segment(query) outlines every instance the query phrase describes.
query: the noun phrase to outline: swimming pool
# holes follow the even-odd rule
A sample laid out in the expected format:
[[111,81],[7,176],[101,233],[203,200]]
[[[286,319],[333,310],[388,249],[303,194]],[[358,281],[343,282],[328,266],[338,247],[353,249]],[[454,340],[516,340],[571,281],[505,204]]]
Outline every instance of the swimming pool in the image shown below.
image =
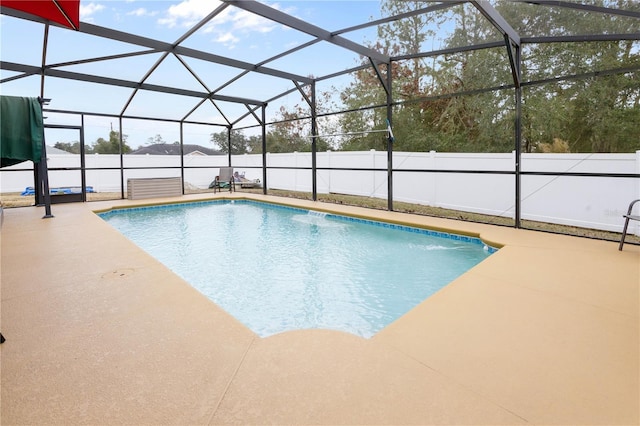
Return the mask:
[[322,328],[340,330],[368,338],[491,254],[494,250],[475,238],[331,214],[327,214],[279,205],[245,200],[220,200],[114,210],[99,214],[102,218],[197,289],[262,337],[293,329]]

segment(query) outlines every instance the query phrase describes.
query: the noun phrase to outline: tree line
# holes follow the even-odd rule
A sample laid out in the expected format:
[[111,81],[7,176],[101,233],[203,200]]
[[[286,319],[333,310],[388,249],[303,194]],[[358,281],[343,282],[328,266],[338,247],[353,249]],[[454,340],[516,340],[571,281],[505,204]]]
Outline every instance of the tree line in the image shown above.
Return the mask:
[[[85,154],[120,154],[120,133],[111,129],[109,135],[109,140],[99,137],[96,141],[89,145],[85,145]],[[54,147],[61,150],[76,154],[80,154],[81,150],[80,141],[75,141],[73,142],[55,142]],[[127,143],[127,135],[122,135],[122,153],[124,154],[132,152],[131,148]]]
[[[470,4],[461,4],[435,13],[413,16],[381,25],[378,29],[378,40],[372,46],[390,56],[410,58],[392,62],[394,150],[407,151],[478,152],[509,152],[515,149],[515,95],[507,51],[504,46],[425,57],[416,56],[440,29],[453,24],[456,28],[442,41],[443,49],[502,40],[502,34]],[[612,41],[526,44],[522,49],[522,81],[521,147],[524,152],[632,152],[640,149],[640,40],[613,40]],[[637,32],[639,21],[635,18],[559,8],[528,5],[516,2],[500,2],[495,6],[499,13],[522,35],[632,34]],[[386,95],[374,70],[367,68],[354,73],[350,84],[340,92],[325,91],[316,98],[318,111],[327,111],[337,106],[348,113],[337,115],[337,119],[319,118],[320,134],[361,132],[368,129],[383,129],[387,120]],[[289,110],[282,108],[276,113],[276,122],[267,129],[267,148],[269,152],[311,151],[309,109],[301,96],[301,102]],[[317,149],[357,150],[386,149],[386,138],[378,133],[363,133],[356,136],[319,139]],[[380,3],[383,16],[397,15],[433,5],[427,1],[385,0]],[[232,133],[231,153],[262,152],[261,138],[246,136],[238,130]],[[635,0],[594,0],[594,6],[640,11],[640,3]],[[226,131],[211,135],[211,141],[227,151]],[[384,65],[380,67],[383,74],[388,71]]]
[[[515,93],[508,54],[505,46],[423,57],[418,54],[429,49],[433,37],[446,35],[441,41],[442,50],[503,40],[498,30],[471,5],[464,3],[428,14],[416,15],[380,25],[372,47],[396,59],[388,70],[385,64],[380,66],[381,74],[392,72],[394,150],[414,152],[435,150],[442,152],[509,152],[515,149],[516,115]],[[640,149],[640,40],[629,39],[591,42],[563,42],[527,44],[522,47],[522,68],[521,149],[526,152],[633,152]],[[385,133],[363,133],[386,128],[386,94],[374,69],[367,67],[353,73],[347,86],[339,90],[332,88],[316,94],[319,134],[359,134],[316,138],[316,150],[386,150]],[[495,9],[523,36],[553,36],[589,34],[635,34],[639,25],[637,18],[563,8],[528,5],[520,2],[498,2]],[[311,151],[310,109],[302,95],[299,103],[290,108],[281,107],[274,113],[274,121],[266,127],[266,152]],[[210,142],[224,153],[262,153],[262,137],[232,129],[229,143],[227,131],[211,133]],[[402,14],[433,5],[431,1],[381,0],[382,17]],[[86,153],[120,153],[119,133],[111,130],[108,140],[100,138],[85,149]],[[592,6],[618,8],[640,12],[638,0],[593,0]],[[79,153],[78,142],[56,144],[57,148]],[[124,134],[122,152],[131,152]],[[163,143],[162,136],[156,135],[148,143]],[[311,97],[309,86],[304,86],[306,96]],[[334,115],[327,114],[338,111],[350,111]],[[368,58],[361,58],[362,64],[368,64]]]
[[[109,139],[99,138],[90,145],[85,145],[85,154],[120,154],[120,132],[111,130],[109,134]],[[75,141],[73,142],[56,142],[54,145],[55,148],[68,152],[76,154],[80,154],[80,141]],[[154,136],[147,139],[147,145],[154,144],[165,144],[167,143],[159,133]],[[134,150],[127,144],[128,135],[124,134],[122,136],[122,153],[125,154],[130,153]],[[175,144],[179,144],[179,140],[172,143]]]

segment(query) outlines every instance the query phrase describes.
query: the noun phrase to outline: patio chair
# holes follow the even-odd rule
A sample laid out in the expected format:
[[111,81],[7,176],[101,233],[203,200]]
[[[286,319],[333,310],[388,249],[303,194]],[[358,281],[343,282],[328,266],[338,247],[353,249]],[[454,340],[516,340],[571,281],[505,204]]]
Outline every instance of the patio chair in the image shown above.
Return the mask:
[[632,211],[633,207],[636,203],[640,202],[640,198],[631,202],[628,208],[627,214],[623,215],[625,219],[621,240],[619,246],[620,252],[623,248],[623,247],[626,236],[629,223],[630,220],[640,221],[640,215],[632,215]]
[[229,188],[229,192],[235,191],[235,184],[232,167],[221,167],[219,170],[219,174],[215,178],[213,182],[208,187],[214,189],[214,193],[225,188]]

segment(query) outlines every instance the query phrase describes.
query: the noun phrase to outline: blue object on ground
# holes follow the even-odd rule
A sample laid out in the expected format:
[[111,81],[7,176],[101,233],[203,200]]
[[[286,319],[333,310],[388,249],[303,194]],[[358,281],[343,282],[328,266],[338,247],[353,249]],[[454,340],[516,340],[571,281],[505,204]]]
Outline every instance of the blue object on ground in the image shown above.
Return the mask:
[[[77,194],[82,192],[80,187],[58,187],[54,188],[50,188],[50,195],[71,194]],[[23,196],[31,195],[35,195],[35,191],[34,187],[26,187],[24,191],[20,194]],[[95,192],[92,186],[86,186],[86,192],[91,193]]]

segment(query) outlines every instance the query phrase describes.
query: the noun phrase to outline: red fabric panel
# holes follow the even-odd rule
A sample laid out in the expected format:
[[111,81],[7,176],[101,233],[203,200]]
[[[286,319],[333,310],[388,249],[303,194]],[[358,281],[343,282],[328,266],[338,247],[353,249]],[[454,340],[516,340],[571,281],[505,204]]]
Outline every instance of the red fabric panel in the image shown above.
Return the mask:
[[[80,0],[2,0],[2,6],[3,6],[29,13],[74,29],[79,28],[79,8]],[[65,14],[73,24],[73,25],[65,18]],[[64,11],[62,13],[57,5]]]

